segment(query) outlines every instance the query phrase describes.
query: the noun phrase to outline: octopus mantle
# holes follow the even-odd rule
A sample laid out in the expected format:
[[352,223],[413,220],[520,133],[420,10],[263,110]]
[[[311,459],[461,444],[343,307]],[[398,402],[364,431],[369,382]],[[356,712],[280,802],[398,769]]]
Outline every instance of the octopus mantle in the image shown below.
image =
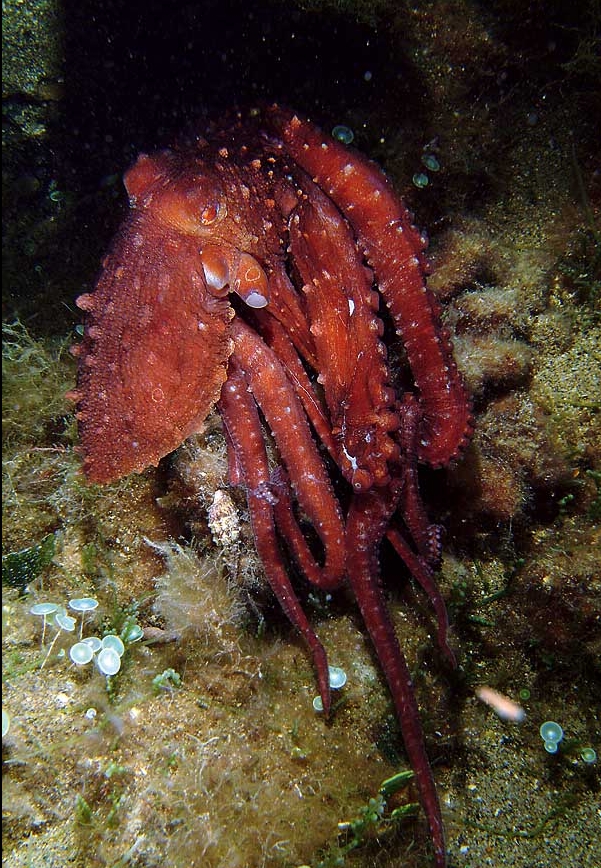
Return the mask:
[[[86,315],[84,341],[73,351],[79,359],[78,383],[70,397],[76,402],[84,472],[91,481],[105,483],[155,464],[200,428],[214,405],[222,417],[228,446],[230,482],[245,487],[257,549],[276,598],[311,648],[325,713],[331,709],[326,653],[304,613],[289,577],[290,561],[313,586],[331,590],[346,581],[353,590],[391,692],[431,834],[437,867],[447,864],[440,807],[426,752],[411,678],[388,614],[379,577],[379,551],[385,536],[431,600],[437,620],[439,645],[451,661],[445,607],[433,577],[440,555],[439,529],[429,523],[418,489],[418,463],[442,467],[456,456],[471,433],[469,403],[440,323],[437,303],[424,283],[423,240],[387,179],[373,163],[320,132],[313,124],[276,105],[246,117],[239,116],[171,149],[140,157],[124,176],[131,209],[105,260],[95,291],[76,301]],[[404,389],[390,369],[384,335],[401,341],[409,368]],[[263,425],[270,429],[282,463],[269,466]]]

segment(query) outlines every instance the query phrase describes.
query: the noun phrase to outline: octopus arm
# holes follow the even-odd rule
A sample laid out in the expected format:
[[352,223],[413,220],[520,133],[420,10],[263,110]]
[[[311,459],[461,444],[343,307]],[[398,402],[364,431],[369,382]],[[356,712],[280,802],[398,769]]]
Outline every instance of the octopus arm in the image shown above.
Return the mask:
[[311,626],[297,598],[283,561],[279,546],[274,519],[274,506],[275,498],[271,491],[268,463],[259,416],[245,376],[233,357],[230,363],[228,380],[222,391],[218,407],[228,434],[228,438],[236,455],[237,465],[246,488],[247,498],[256,548],[263,564],[268,582],[288,619],[298,629],[310,648],[315,666],[324,711],[329,714],[331,704],[328,669],[326,652]]
[[407,754],[414,772],[421,804],[426,815],[434,847],[437,868],[446,868],[446,851],[441,811],[435,784],[426,752],[420,718],[411,676],[394,631],[379,578],[378,555],[381,541],[392,515],[398,504],[399,486],[393,483],[385,494],[375,490],[354,495],[347,519],[348,578],[389,687],[400,725]]
[[275,352],[298,396],[317,436],[327,449],[333,459],[337,460],[337,451],[335,442],[331,434],[330,423],[306,371],[292,342],[281,324],[268,313],[262,312],[257,315],[257,320],[259,324],[262,336],[271,349]]
[[226,364],[233,347],[228,331],[233,310],[226,299],[217,299],[209,293],[198,265],[195,246],[190,240],[160,232],[152,221],[133,215],[127,222],[106,261],[94,294],[81,296],[77,303],[86,313],[84,340],[81,348],[76,397],[84,473],[93,481],[104,483],[156,464],[162,457],[177,448],[186,437],[199,430],[208,412],[217,400],[226,377]]
[[403,397],[399,405],[400,409],[401,425],[396,436],[401,450],[400,471],[403,482],[399,511],[408,530],[418,554],[431,568],[436,568],[440,565],[441,551],[440,527],[429,521],[419,489],[418,458],[421,411],[416,396],[408,392]]
[[419,584],[430,600],[437,619],[437,640],[441,650],[453,668],[457,665],[455,655],[448,641],[448,631],[449,625],[447,609],[441,593],[434,579],[432,570],[426,562],[413,551],[397,528],[390,528],[386,533],[387,538],[413,577]]
[[312,367],[316,368],[316,361],[314,341],[310,331],[302,299],[290,280],[282,263],[276,260],[273,264],[273,268],[269,281],[271,299],[269,306],[269,314],[279,322],[290,339],[298,352]]
[[308,421],[301,403],[276,355],[255,332],[239,318],[235,318],[231,326],[237,360],[273,435],[284,464],[293,482],[299,504],[311,522],[323,546],[325,554],[324,573],[329,583],[336,584],[344,575],[344,527],[341,512],[325,467],[312,436]]
[[422,406],[422,425],[419,455],[421,461],[437,466],[447,464],[466,443],[472,431],[470,402],[452,357],[449,340],[440,326],[438,304],[423,280],[423,240],[411,222],[410,215],[379,168],[360,154],[352,153],[338,142],[322,134],[317,127],[289,112],[277,107],[270,111],[270,117],[292,157],[336,203],[353,227],[373,269],[398,331],[403,340]]
[[324,569],[318,565],[295,516],[291,494],[290,481],[283,467],[279,466],[275,468],[271,475],[271,488],[275,495],[277,501],[274,505],[274,513],[278,530],[292,554],[303,575],[313,586],[330,591],[339,587],[342,582],[342,577],[336,575],[332,576]]
[[390,432],[398,429],[399,419],[393,409],[395,394],[387,384],[386,351],[380,339],[382,324],[377,315],[377,298],[347,222],[326,196],[315,187],[292,213],[290,223],[291,251],[302,281],[317,357],[318,380],[323,386],[335,438],[338,442],[338,463],[356,491],[387,483],[389,476],[387,463],[398,451]]
[[444,600],[434,578],[433,569],[440,564],[440,527],[429,522],[419,491],[417,460],[417,439],[419,432],[419,409],[415,395],[406,394],[401,403],[401,413],[402,425],[397,435],[401,447],[399,503],[395,511],[403,516],[403,522],[408,530],[416,552],[396,527],[388,527],[386,536],[413,577],[429,597],[437,617],[439,646],[452,667],[456,667],[456,659],[448,641],[448,615]]

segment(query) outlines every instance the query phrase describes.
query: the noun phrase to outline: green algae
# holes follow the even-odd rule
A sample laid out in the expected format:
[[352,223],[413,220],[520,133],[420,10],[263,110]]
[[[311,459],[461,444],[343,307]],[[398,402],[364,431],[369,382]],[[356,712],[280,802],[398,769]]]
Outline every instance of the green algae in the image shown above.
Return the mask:
[[50,565],[55,552],[55,534],[47,534],[40,543],[15,552],[9,552],[2,556],[2,582],[10,587],[18,588],[24,594],[28,584],[38,578],[46,567]]

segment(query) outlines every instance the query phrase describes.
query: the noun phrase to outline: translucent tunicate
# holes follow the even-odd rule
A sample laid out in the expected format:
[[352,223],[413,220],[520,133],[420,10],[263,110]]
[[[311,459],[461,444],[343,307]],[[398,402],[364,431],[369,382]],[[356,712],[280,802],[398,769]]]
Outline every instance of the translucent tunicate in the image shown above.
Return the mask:
[[121,657],[114,649],[105,647],[98,654],[96,658],[96,662],[99,669],[105,676],[113,676],[118,672],[121,666]]
[[54,613],[59,610],[59,606],[52,603],[45,602],[36,604],[29,609],[30,613],[34,615],[41,616],[46,616]]
[[541,726],[539,730],[541,738],[546,742],[552,742],[559,743],[563,737],[563,729],[559,724],[553,721],[546,721]]
[[72,609],[79,612],[87,612],[96,609],[99,605],[97,599],[88,597],[89,598],[78,598],[70,600],[68,605]]
[[329,668],[329,682],[330,688],[334,690],[341,689],[347,683],[347,675],[342,668],[331,666]]
[[440,164],[438,160],[435,155],[428,153],[424,153],[421,159],[424,166],[431,171],[436,172],[440,170]]
[[322,696],[316,696],[313,700],[312,704],[315,711],[318,712],[323,712],[323,703],[321,697]]
[[423,188],[427,186],[429,182],[428,176],[424,173],[417,173],[413,175],[412,181],[414,185],[419,188]]
[[590,747],[586,747],[581,750],[581,757],[583,761],[587,763],[592,764],[596,762],[597,756],[596,751]]
[[120,637],[114,634],[109,634],[103,638],[102,643],[102,648],[111,648],[121,657],[125,650],[125,646]]
[[557,753],[558,749],[558,742],[551,740],[546,740],[544,743],[544,747],[547,752],[551,754]]
[[93,652],[89,644],[82,642],[77,642],[71,647],[69,652],[71,660],[78,665],[84,665],[90,662],[93,656]]
[[332,136],[344,144],[347,145],[352,143],[354,139],[354,134],[352,130],[347,126],[340,124],[335,126],[332,130]]

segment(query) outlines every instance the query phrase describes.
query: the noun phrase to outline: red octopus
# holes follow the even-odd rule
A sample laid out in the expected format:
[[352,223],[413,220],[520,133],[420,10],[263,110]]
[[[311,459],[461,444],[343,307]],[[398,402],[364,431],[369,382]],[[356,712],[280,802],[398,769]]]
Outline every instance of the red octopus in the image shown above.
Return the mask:
[[[388,614],[379,575],[379,550],[385,536],[431,600],[437,617],[439,644],[451,661],[445,606],[432,575],[440,556],[439,528],[429,523],[418,489],[418,463],[442,467],[458,454],[471,432],[469,403],[439,319],[438,305],[424,283],[423,240],[387,179],[375,165],[288,110],[275,105],[209,128],[203,135],[152,155],[142,155],[124,177],[131,209],[106,259],[95,291],[76,300],[87,316],[83,341],[74,351],[79,360],[78,383],[70,397],[76,401],[84,473],[92,482],[105,483],[155,464],[198,430],[214,405],[222,418],[228,445],[230,482],[246,489],[256,546],[268,580],[286,615],[307,641],[312,653],[325,714],[331,709],[326,653],[301,607],[288,573],[288,556],[311,584],[330,591],[347,581],[352,588],[391,692],[431,834],[438,868],[447,864],[440,805],[425,748],[411,677]],[[389,367],[384,337],[385,321],[393,326],[403,345],[411,372],[412,387],[403,391]],[[277,445],[282,466],[270,467],[260,412]],[[336,471],[347,481],[346,491],[331,483]]]

